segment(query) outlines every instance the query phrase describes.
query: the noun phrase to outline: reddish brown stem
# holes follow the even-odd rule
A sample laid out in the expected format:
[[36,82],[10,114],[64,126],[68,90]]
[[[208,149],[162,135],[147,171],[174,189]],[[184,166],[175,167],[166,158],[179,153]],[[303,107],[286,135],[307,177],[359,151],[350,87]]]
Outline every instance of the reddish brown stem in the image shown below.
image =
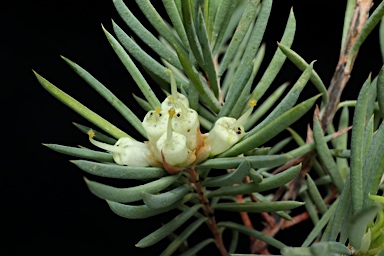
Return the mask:
[[215,243],[222,256],[226,256],[229,254],[228,253],[224,245],[222,238],[221,233],[218,228],[217,225],[215,218],[214,212],[205,193],[205,192],[201,186],[198,176],[197,172],[192,168],[191,168],[186,171],[189,173],[189,180],[193,185],[194,183],[194,188],[196,192],[198,195],[199,202],[203,205],[203,211],[204,215],[208,218],[207,224],[215,240]]

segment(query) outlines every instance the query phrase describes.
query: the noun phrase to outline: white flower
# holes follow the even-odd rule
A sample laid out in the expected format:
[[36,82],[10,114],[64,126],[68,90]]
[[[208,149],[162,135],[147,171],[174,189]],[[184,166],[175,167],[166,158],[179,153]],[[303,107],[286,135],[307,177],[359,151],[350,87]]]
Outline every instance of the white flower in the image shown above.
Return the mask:
[[146,144],[136,141],[130,138],[121,138],[114,144],[116,145],[111,145],[97,141],[93,139],[94,133],[91,129],[88,133],[90,142],[96,146],[112,153],[113,158],[116,163],[120,165],[139,166],[149,166],[150,164],[147,156],[150,154],[150,150]]
[[189,108],[189,102],[186,96],[178,92],[177,91],[176,81],[173,72],[167,68],[166,72],[170,73],[171,85],[171,95],[170,95],[163,101],[161,105],[161,109],[164,111],[168,111],[172,107],[176,109],[176,112],[180,110],[178,104],[177,106],[177,102],[180,102],[185,108]]
[[167,131],[168,113],[160,110],[160,107],[155,108],[157,109],[148,112],[144,118],[142,123],[143,127],[147,134],[149,142],[155,145],[160,136]]

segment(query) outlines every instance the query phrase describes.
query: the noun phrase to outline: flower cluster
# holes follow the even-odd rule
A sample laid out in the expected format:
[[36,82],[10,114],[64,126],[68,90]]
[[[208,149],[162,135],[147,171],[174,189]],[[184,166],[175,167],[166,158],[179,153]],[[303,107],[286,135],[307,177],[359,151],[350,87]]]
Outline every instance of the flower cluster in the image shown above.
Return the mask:
[[166,70],[170,73],[171,81],[171,94],[154,110],[149,111],[145,116],[142,122],[143,127],[147,134],[148,140],[144,143],[136,141],[130,138],[120,138],[115,145],[111,145],[100,142],[93,139],[94,134],[92,131],[88,132],[91,143],[98,147],[106,150],[112,153],[114,161],[119,165],[142,166],[159,166],[163,167],[170,173],[176,173],[187,167],[201,162],[208,158],[221,153],[228,149],[244,137],[245,133],[244,128],[242,125],[248,118],[256,104],[256,100],[251,100],[249,104],[250,108],[238,119],[227,117],[222,117],[217,120],[214,126],[209,133],[203,134],[201,133],[198,113],[193,109],[189,108],[189,102],[187,97],[177,91],[176,82],[173,74],[170,70]]

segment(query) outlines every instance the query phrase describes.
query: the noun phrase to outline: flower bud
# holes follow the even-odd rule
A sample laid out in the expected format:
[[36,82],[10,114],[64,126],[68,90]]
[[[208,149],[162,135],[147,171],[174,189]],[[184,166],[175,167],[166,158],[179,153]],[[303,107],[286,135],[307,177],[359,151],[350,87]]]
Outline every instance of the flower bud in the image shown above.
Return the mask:
[[188,108],[185,108],[182,103],[178,102],[177,101],[177,106],[179,106],[180,110],[173,118],[172,121],[172,125],[173,131],[174,131],[181,134],[185,136],[187,140],[187,147],[191,150],[195,150],[197,146],[197,132],[199,128],[199,124],[198,115],[196,111],[192,109]]
[[173,72],[169,69],[167,69],[166,72],[168,72],[170,74],[171,86],[171,95],[170,95],[162,102],[161,107],[163,111],[167,111],[171,108],[173,107],[177,110],[175,111],[179,111],[178,107],[176,103],[176,102],[180,102],[181,103],[187,108],[189,107],[189,102],[186,96],[178,92],[177,91],[176,81]]
[[93,139],[94,133],[91,129],[88,133],[90,142],[96,146],[112,153],[113,158],[116,163],[120,165],[139,166],[148,166],[150,165],[147,157],[150,153],[148,146],[146,144],[139,142],[127,137],[121,138],[114,144],[116,145],[111,145],[97,141]]
[[149,142],[155,145],[160,136],[167,131],[167,127],[168,113],[166,112],[160,111],[160,107],[155,108],[157,109],[148,112],[144,118],[142,123],[143,127],[147,134]]

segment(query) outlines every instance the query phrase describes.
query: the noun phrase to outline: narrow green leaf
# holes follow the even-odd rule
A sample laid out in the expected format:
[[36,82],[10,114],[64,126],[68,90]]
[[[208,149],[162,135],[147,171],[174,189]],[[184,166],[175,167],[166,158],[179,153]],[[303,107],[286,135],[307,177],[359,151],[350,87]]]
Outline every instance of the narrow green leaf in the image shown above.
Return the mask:
[[[348,179],[339,197],[340,198],[336,209],[333,218],[331,229],[329,233],[329,237],[325,238],[324,237],[324,241],[328,240],[329,241],[336,241],[338,233],[339,233],[341,225],[342,225],[343,219],[350,203],[350,183]],[[331,224],[329,222],[328,226]]]
[[68,65],[82,78],[114,107],[140,134],[146,137],[146,133],[142,125],[141,121],[123,102],[119,99],[108,89],[88,72],[77,64],[70,60],[62,56],[61,56]]
[[357,250],[359,250],[362,245],[362,238],[363,236],[366,232],[368,224],[372,221],[377,214],[381,208],[376,205],[371,205],[361,210],[354,215],[350,221],[348,231],[350,244]]
[[264,178],[263,177],[262,175],[258,173],[255,169],[252,168],[250,169],[248,174],[250,178],[256,185],[262,182]]
[[94,139],[99,141],[114,145],[115,144],[117,140],[106,135],[89,127],[76,123],[73,122],[73,123],[77,128],[88,136],[88,133],[91,129],[94,133]]
[[240,21],[237,26],[237,28],[233,36],[220,64],[218,74],[220,77],[223,75],[236,53],[249,28],[251,24],[254,20],[257,14],[258,7],[261,0],[250,0],[247,5]]
[[293,138],[289,137],[287,138],[286,138],[282,140],[273,146],[268,153],[270,155],[276,154],[277,153],[281,151],[292,139]]
[[264,127],[280,116],[285,112],[289,110],[294,106],[300,95],[300,94],[306,85],[310,77],[313,63],[313,61],[310,66],[305,70],[291,89],[287,94],[267,117],[260,123],[246,134],[245,138],[246,138],[256,133]]
[[345,42],[350,28],[350,25],[354,11],[356,4],[356,0],[348,0],[347,2],[344,19],[343,27],[343,31],[340,51],[344,51],[345,46]]
[[204,66],[202,67],[205,71],[207,75],[209,82],[210,87],[214,93],[215,97],[219,99],[219,85],[215,66],[212,54],[211,49],[209,46],[209,41],[203,17],[200,8],[199,10],[199,20],[197,30],[197,35],[199,40],[202,53],[203,56]]
[[116,9],[124,21],[135,34],[156,53],[171,64],[179,69],[182,69],[181,65],[176,55],[167,49],[156,37],[152,35],[132,13],[124,3],[123,0],[113,0]]
[[250,169],[250,164],[248,160],[244,158],[244,161],[240,164],[236,170],[227,174],[215,177],[205,179],[202,183],[202,186],[207,187],[217,187],[230,186],[234,184],[241,183],[242,183],[243,179],[247,176],[248,172]]
[[[148,70],[161,79],[169,84],[170,80],[169,75],[165,71],[167,68],[161,64],[147,53],[130,37],[113,21],[112,23],[114,31],[118,39],[123,47],[139,62]],[[177,76],[175,76],[176,81],[179,87],[186,87],[188,84]]]
[[179,12],[176,4],[174,0],[162,0],[163,4],[168,15],[171,21],[173,26],[180,38],[183,44],[186,49],[189,49],[189,45],[186,33],[182,21],[183,17]]
[[[384,65],[383,65],[378,75],[377,86],[377,99],[379,106],[379,111],[382,119],[383,118],[384,120]],[[384,48],[384,25],[380,26],[383,27],[383,36],[382,45]],[[384,53],[383,51],[383,55],[384,57]],[[384,24],[384,22],[381,23]]]
[[103,152],[97,151],[81,148],[72,147],[55,144],[42,144],[45,146],[57,152],[68,155],[81,158],[89,159],[102,162],[107,162],[114,163],[114,161],[111,154]]
[[180,41],[173,32],[156,10],[149,0],[135,0],[136,3],[139,7],[148,20],[161,36],[165,38],[171,45],[176,43],[179,47],[183,47]]
[[189,236],[197,230],[207,219],[208,218],[200,218],[194,222],[187,227],[176,239],[171,242],[168,246],[160,255],[161,256],[169,256],[176,251],[183,242],[188,239]]
[[210,243],[214,243],[216,241],[212,238],[208,238],[200,242],[192,247],[186,251],[182,253],[182,256],[193,256],[201,250],[206,246],[210,244]]
[[233,255],[232,252],[233,254],[236,250],[238,244],[239,236],[239,232],[235,230],[232,230],[232,234],[231,241],[228,251],[232,255]]
[[143,110],[148,111],[152,110],[152,108],[150,104],[145,100],[141,98],[134,94],[132,94],[134,98],[139,105]]
[[91,192],[97,196],[102,199],[111,200],[111,201],[124,203],[133,202],[143,199],[143,192],[151,193],[155,193],[160,191],[168,187],[172,184],[178,179],[179,175],[173,175],[171,176],[166,176],[157,180],[147,183],[146,184],[128,188],[118,188],[110,186],[93,181],[87,180],[89,179],[84,178],[87,185]]
[[145,97],[151,105],[153,109],[157,106],[161,105],[159,101],[149,85],[148,84],[143,76],[127,53],[125,51],[118,41],[107,31],[103,28],[104,32],[113,49],[128,71],[138,86]]
[[223,1],[219,1],[219,2],[216,13],[213,26],[211,41],[211,43],[212,47],[214,43],[215,43],[219,33],[222,28],[222,23],[225,22],[226,15],[229,10],[231,6],[231,2],[235,2],[237,1],[225,0],[221,0]]
[[350,177],[352,190],[351,191],[352,204],[354,213],[360,211],[363,205],[363,201],[364,195],[362,178],[363,160],[363,155],[364,131],[366,120],[366,108],[367,104],[368,92],[370,84],[370,76],[362,87],[358,96],[357,102],[353,119],[353,128],[351,138],[351,162]]
[[302,245],[302,247],[306,247],[310,245],[316,238],[320,233],[325,226],[326,226],[330,219],[334,214],[336,207],[338,204],[339,199],[336,199],[333,203],[321,218],[319,221],[312,230],[305,240]]
[[[277,48],[275,53],[267,68],[259,82],[252,93],[251,98],[258,100],[262,97],[269,87],[273,81],[283,65],[286,59],[286,57],[281,50]],[[282,37],[281,42],[289,47],[291,46],[294,38],[296,27],[296,22],[292,8],[290,13],[284,33]]]
[[284,92],[287,87],[288,87],[289,83],[287,82],[280,86],[265,100],[264,100],[260,106],[256,107],[256,110],[253,112],[244,126],[245,130],[248,130],[253,127],[256,122],[266,113],[270,110],[273,105],[274,105]]
[[237,212],[247,212],[251,213],[270,212],[289,210],[302,206],[305,203],[294,201],[278,201],[276,202],[261,202],[239,203],[219,203],[214,206],[214,210],[219,210]]
[[142,167],[128,166],[124,166],[113,164],[105,164],[88,161],[82,160],[78,160],[74,161],[70,161],[77,166],[82,170],[88,173],[98,176],[111,178],[124,179],[146,180],[151,179],[157,179],[163,177],[168,173],[162,168],[154,167]]
[[312,201],[310,197],[307,192],[308,191],[304,191],[300,193],[300,196],[305,203],[305,207],[314,225],[315,225],[318,223],[319,219],[315,206]]
[[316,100],[321,96],[317,95],[299,104],[272,120],[266,125],[255,133],[253,128],[250,132],[251,136],[244,136],[242,140],[233,146],[228,150],[218,155],[218,157],[225,157],[238,155],[248,151],[263,144],[271,139],[289,126],[300,118],[307,112],[311,109]]
[[[347,178],[348,173],[349,169],[349,164],[347,159],[338,158],[337,157],[336,162],[338,169],[341,173],[344,179]],[[349,112],[347,107],[343,107],[340,117],[338,128],[340,130],[347,128],[349,124]],[[335,140],[335,144],[336,148],[341,149],[347,149],[348,137],[348,133],[344,133],[337,138]]]
[[226,99],[225,103],[218,114],[217,118],[228,116],[231,111],[234,107],[240,95],[247,83],[252,73],[253,67],[253,63],[247,67],[239,79],[234,81],[229,90],[227,99]]
[[384,63],[384,22],[384,18],[382,18],[381,21],[379,32],[379,37],[380,45],[381,53],[383,61]]
[[381,2],[377,7],[373,13],[371,15],[366,22],[364,26],[354,43],[351,50],[350,51],[348,57],[348,59],[345,70],[350,72],[350,65],[352,64],[352,60],[356,54],[362,44],[377,24],[382,18],[384,14],[384,2]]
[[327,210],[327,206],[326,206],[322,197],[315,183],[308,173],[306,182],[308,189],[309,194],[311,197],[313,202],[314,202],[318,209],[321,214],[324,214]]
[[221,188],[213,191],[209,191],[207,194],[208,197],[227,196],[242,194],[247,194],[255,192],[260,192],[283,186],[297,176],[301,168],[301,164],[290,168],[280,173],[267,178],[262,180],[259,184],[251,183],[243,184],[236,186]]
[[344,182],[340,172],[337,168],[336,162],[334,160],[331,154],[327,144],[324,139],[323,132],[319,121],[317,118],[314,120],[313,129],[313,135],[316,146],[316,149],[319,156],[323,164],[327,170],[331,177],[335,185],[339,192],[341,192],[344,185]]
[[158,242],[169,235],[171,233],[178,228],[183,224],[197,212],[201,207],[201,205],[194,205],[183,212],[164,225],[160,228],[140,240],[136,245],[136,247],[143,248],[150,246],[157,243]]
[[286,246],[286,245],[276,239],[261,232],[244,226],[244,225],[239,224],[231,222],[219,222],[218,225],[220,227],[231,228],[229,229],[235,230],[249,236],[255,237],[255,238],[265,242],[266,243],[278,249],[280,249]]
[[143,219],[151,217],[162,213],[167,212],[178,207],[181,203],[182,202],[178,202],[173,205],[164,208],[158,209],[152,209],[144,205],[132,206],[134,205],[127,205],[107,200],[107,202],[111,210],[116,214],[124,218],[133,219]]
[[384,138],[384,120],[381,124],[375,135],[374,133],[373,141],[365,159],[362,174],[368,178],[364,178],[364,182],[363,186],[364,190],[364,206],[369,205],[372,201],[365,196],[369,194],[376,195],[379,188],[380,181],[384,171],[384,142],[383,144]]
[[183,185],[166,192],[158,194],[152,194],[145,192],[143,192],[143,200],[145,204],[146,205],[151,208],[156,209],[163,208],[173,204],[178,201],[186,195],[190,189],[190,185],[188,184],[184,184],[186,185]]
[[182,1],[182,6],[183,22],[190,48],[193,55],[196,59],[200,67],[203,67],[204,65],[203,55],[201,47],[199,41],[197,37],[192,11],[191,1]]
[[218,112],[220,109],[220,104],[208,86],[204,83],[202,81],[197,71],[193,66],[189,59],[187,53],[176,45],[174,45],[175,49],[182,64],[185,72],[191,81],[193,86],[195,86],[196,89],[199,93],[201,100],[207,104],[214,112]]
[[58,88],[42,77],[34,71],[35,74],[40,84],[51,94],[56,98],[69,107],[88,120],[103,130],[117,139],[123,137],[127,137],[131,138],[130,136],[106,120],[98,115],[76,100]]
[[[286,45],[282,42],[283,43],[278,43],[278,45],[280,49],[298,68],[302,71],[308,68],[309,64],[300,56],[295,52],[289,48],[291,46],[284,46]],[[312,70],[312,73],[310,79],[311,81],[318,90],[323,96],[323,102],[325,105],[328,101],[328,97],[327,90],[324,84],[319,76],[315,70]]]
[[266,0],[261,3],[261,8],[249,39],[245,49],[240,63],[237,68],[236,72],[233,79],[235,82],[242,74],[244,69],[251,63],[255,56],[258,50],[266,28],[270,14],[272,6],[272,0]]

